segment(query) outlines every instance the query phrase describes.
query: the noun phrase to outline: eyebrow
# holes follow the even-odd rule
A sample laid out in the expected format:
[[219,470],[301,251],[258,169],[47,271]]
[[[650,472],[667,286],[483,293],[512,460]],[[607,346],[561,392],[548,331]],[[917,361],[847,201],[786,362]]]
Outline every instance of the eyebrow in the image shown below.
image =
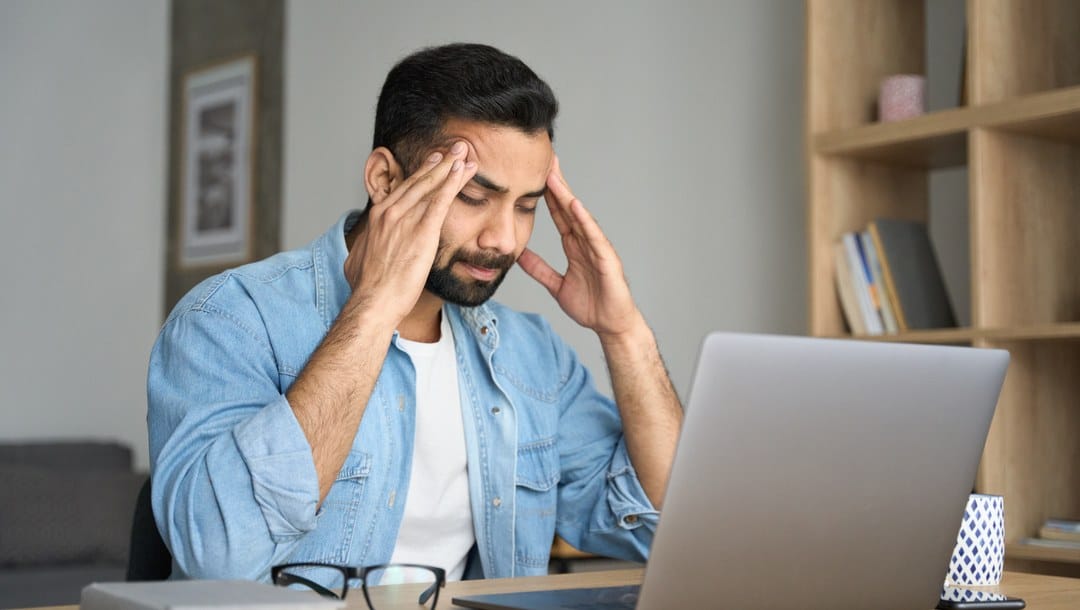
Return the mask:
[[[502,194],[509,192],[508,188],[497,184],[482,174],[477,173],[473,177],[471,181],[475,183],[482,188]],[[538,198],[544,195],[546,188],[540,188],[538,190],[526,193],[521,198]]]

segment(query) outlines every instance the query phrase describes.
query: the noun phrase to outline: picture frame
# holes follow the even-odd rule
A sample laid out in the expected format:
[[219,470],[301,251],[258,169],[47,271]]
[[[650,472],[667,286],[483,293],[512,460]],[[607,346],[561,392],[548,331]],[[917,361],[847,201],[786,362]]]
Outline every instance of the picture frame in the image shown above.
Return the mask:
[[179,172],[180,192],[177,219],[177,267],[181,269],[212,267],[245,262],[251,259],[253,251],[256,99],[256,58],[253,53],[189,71],[182,79],[182,147]]

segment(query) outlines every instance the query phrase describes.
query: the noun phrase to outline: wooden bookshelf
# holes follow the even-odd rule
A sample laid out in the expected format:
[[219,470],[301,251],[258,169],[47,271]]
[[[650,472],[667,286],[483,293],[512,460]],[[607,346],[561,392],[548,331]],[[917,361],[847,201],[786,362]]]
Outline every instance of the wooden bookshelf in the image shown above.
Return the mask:
[[844,232],[860,230],[877,217],[929,220],[929,175],[935,169],[967,167],[971,309],[971,327],[909,332],[893,336],[856,338],[1008,348],[1012,361],[983,456],[976,485],[978,491],[1005,495],[1007,556],[1010,568],[1042,570],[1048,565],[1080,577],[1080,553],[1021,544],[1022,539],[1034,536],[1046,518],[1080,518],[1080,198],[1080,2],[1073,0],[968,0],[966,6],[966,86],[968,105],[891,123],[876,123],[874,112],[880,80],[892,74],[925,74],[925,3],[917,0],[807,0],[806,140],[808,191],[809,332],[815,336],[848,337],[833,277],[833,245]]
[[1019,543],[1006,544],[1006,554],[1012,558],[1035,561],[1080,564],[1080,549],[1053,547]]

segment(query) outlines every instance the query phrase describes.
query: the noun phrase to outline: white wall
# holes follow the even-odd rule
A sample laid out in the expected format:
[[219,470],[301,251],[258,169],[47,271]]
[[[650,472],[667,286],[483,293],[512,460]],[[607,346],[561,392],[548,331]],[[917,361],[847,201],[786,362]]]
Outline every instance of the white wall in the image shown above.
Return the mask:
[[147,468],[145,378],[148,352],[161,321],[165,177],[168,7],[164,1],[122,0],[69,1],[5,0],[0,10],[0,261],[0,439],[87,437],[122,440],[134,446],[138,466]]
[[[710,328],[802,333],[805,319],[804,206],[801,148],[803,37],[802,2],[670,3],[597,2],[497,3],[292,3],[288,8],[284,243],[299,247],[326,228],[343,210],[363,203],[358,171],[369,149],[376,93],[391,63],[418,46],[462,39],[489,42],[521,56],[552,84],[562,104],[556,143],[570,181],[620,249],[638,300],[655,327],[679,392],[687,390],[699,339]],[[0,11],[0,286],[0,440],[72,437],[116,438],[134,446],[139,466],[146,467],[145,374],[147,355],[161,322],[163,271],[169,10],[166,2],[137,0],[3,0]],[[543,311],[604,377],[596,343],[555,310],[546,294],[518,271],[499,296],[520,308]],[[532,246],[551,259],[560,258],[553,230],[541,220]]]
[[[803,3],[791,1],[662,2],[550,0],[540,3],[486,1],[440,2],[312,2],[305,0],[287,6],[284,243],[297,248],[324,231],[345,210],[366,202],[359,174],[370,147],[376,97],[386,73],[395,61],[420,46],[460,40],[490,43],[522,58],[553,86],[562,106],[556,129],[556,148],[571,185],[597,218],[621,254],[636,298],[655,330],[677,389],[685,396],[702,335],[712,329],[805,333],[805,204],[802,147],[804,28]],[[517,308],[543,312],[603,379],[602,359],[595,339],[562,316],[546,293],[516,269],[497,297]],[[531,246],[559,267],[562,259],[556,234],[545,213],[539,217]]]

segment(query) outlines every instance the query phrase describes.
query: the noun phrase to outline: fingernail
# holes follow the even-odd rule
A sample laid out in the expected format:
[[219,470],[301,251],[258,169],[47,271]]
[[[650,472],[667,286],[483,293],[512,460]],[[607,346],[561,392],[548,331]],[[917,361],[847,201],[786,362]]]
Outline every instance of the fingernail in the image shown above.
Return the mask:
[[477,166],[476,162],[470,161],[465,164],[465,168],[470,171],[476,168]]
[[460,159],[453,161],[453,163],[451,169],[452,172],[456,172],[461,170],[464,164],[463,163]]
[[443,156],[441,152],[435,152],[429,157],[428,162],[433,164],[437,163],[441,160]]
[[466,149],[465,142],[459,141],[452,146],[451,151],[454,155],[463,153]]

